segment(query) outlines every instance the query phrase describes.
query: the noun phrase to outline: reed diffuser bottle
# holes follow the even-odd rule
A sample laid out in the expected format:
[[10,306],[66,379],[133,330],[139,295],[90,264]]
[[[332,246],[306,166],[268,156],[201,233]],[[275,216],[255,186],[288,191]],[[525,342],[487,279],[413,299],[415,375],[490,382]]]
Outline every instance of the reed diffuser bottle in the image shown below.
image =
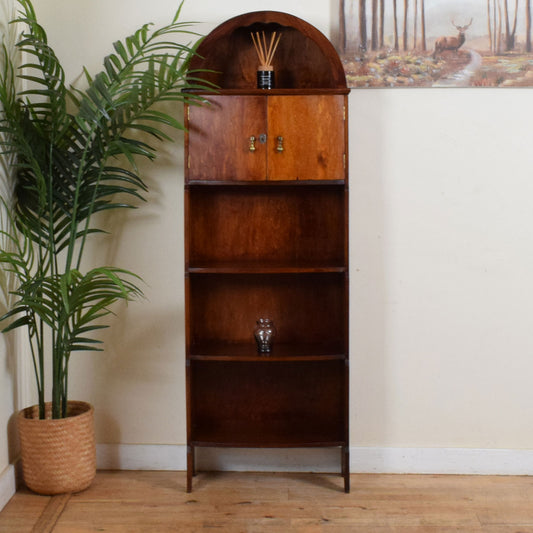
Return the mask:
[[264,31],[262,32],[251,33],[252,40],[260,63],[257,72],[257,89],[273,89],[275,86],[275,75],[273,65],[273,58],[281,38],[281,34],[276,36],[276,32],[272,33],[269,38],[269,42],[267,45],[267,38]]

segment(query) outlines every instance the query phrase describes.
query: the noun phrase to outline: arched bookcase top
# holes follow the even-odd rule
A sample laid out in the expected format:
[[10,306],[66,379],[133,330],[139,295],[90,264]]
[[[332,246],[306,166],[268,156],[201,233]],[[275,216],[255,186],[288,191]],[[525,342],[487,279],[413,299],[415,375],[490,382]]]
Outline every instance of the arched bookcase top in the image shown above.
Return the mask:
[[251,37],[251,32],[281,33],[282,37],[274,58],[273,63],[276,79],[276,88],[285,89],[342,89],[347,87],[343,66],[335,49],[328,39],[316,28],[296,16],[276,11],[257,11],[237,16],[221,24],[206,36],[198,49],[198,56],[192,59],[189,69],[192,75],[196,69],[205,69],[213,72],[202,72],[200,78],[215,84],[222,89],[250,89],[256,87],[256,73],[259,62]]

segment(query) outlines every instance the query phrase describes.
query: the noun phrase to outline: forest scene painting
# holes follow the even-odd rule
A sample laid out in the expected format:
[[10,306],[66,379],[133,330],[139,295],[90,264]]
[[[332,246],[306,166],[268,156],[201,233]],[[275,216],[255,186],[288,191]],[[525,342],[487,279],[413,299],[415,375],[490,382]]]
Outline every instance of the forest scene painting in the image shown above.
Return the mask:
[[340,24],[338,50],[343,61],[349,87],[533,87],[533,59],[531,35],[531,0],[340,0]]

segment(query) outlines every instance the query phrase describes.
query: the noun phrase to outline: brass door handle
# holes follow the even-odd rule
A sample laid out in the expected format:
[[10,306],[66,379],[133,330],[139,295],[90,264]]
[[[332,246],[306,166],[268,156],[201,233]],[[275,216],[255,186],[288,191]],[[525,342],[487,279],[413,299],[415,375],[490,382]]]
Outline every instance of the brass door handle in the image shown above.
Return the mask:
[[276,151],[280,153],[284,151],[284,147],[283,144],[284,140],[282,136],[278,136],[277,139],[277,144]]
[[255,152],[256,150],[255,144],[256,138],[255,136],[250,136],[249,140],[250,142],[249,147],[249,151],[251,152]]

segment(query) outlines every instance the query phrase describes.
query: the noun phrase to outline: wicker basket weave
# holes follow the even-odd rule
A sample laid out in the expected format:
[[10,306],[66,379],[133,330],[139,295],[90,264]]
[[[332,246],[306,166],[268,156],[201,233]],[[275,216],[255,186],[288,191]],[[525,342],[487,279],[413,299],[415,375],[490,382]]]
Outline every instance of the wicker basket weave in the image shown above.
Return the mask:
[[51,404],[46,404],[46,419],[42,420],[38,418],[38,406],[27,407],[18,414],[18,422],[21,450],[23,477],[28,488],[40,494],[57,494],[82,491],[87,488],[94,479],[96,471],[96,460],[93,407],[85,402],[68,401],[67,419],[51,419]]

